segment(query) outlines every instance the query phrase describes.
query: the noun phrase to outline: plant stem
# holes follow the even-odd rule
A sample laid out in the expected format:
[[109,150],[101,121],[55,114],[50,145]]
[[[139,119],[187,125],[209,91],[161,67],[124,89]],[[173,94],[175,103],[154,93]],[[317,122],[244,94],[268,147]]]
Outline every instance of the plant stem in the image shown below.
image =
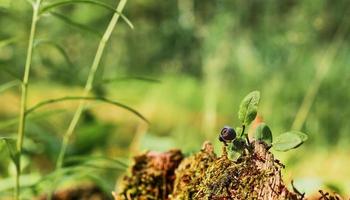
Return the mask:
[[[121,0],[118,5],[116,11],[113,16],[104,34],[99,43],[98,48],[89,72],[87,81],[84,90],[82,97],[87,97],[93,86],[94,78],[103,54],[106,45],[120,16],[126,4],[127,0]],[[68,146],[69,140],[75,129],[78,123],[82,113],[85,107],[85,100],[81,100],[76,110],[67,130],[64,135],[62,145],[58,157],[56,165],[56,169],[62,168],[63,163],[65,154]]]
[[25,129],[26,115],[25,115],[27,108],[28,85],[31,65],[33,52],[33,48],[34,38],[36,30],[36,27],[38,19],[38,14],[41,2],[41,0],[37,0],[33,5],[33,11],[31,28],[30,33],[25,66],[23,79],[21,85],[21,97],[20,110],[18,130],[17,146],[17,156],[16,173],[15,200],[20,200],[20,185],[21,165],[21,158]]
[[244,134],[245,130],[245,125],[243,123],[242,127],[242,131],[240,136],[242,136]]

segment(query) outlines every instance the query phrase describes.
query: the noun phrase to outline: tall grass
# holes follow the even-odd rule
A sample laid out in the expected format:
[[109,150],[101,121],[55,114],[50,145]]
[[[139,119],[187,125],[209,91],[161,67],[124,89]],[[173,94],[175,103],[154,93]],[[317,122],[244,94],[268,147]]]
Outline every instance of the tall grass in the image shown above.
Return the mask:
[[27,101],[28,93],[29,79],[32,60],[34,39],[39,15],[39,11],[41,2],[41,0],[36,0],[36,2],[32,4],[33,12],[30,32],[26,59],[23,79],[21,85],[21,96],[20,111],[18,129],[17,147],[17,151],[15,159],[16,171],[16,178],[15,195],[15,199],[18,200],[20,199],[20,186],[21,164],[21,157],[23,146],[23,140],[25,132],[25,128],[26,116],[25,114],[27,110]]
[[[98,69],[105,47],[113,31],[115,26],[118,21],[127,1],[128,0],[121,0],[118,5],[114,14],[103,36],[100,41],[93,61],[90,69],[83,93],[83,97],[87,97],[91,90],[93,86],[94,81],[97,69]],[[64,160],[64,156],[66,152],[70,139],[78,123],[82,113],[85,107],[85,100],[81,100],[76,110],[67,130],[64,135],[62,144],[56,164],[56,168],[61,168]]]
[[[118,4],[116,9],[112,8],[107,5],[94,0],[74,1],[63,1],[50,4],[47,6],[41,6],[43,0],[36,0],[35,2],[27,1],[32,4],[32,8],[33,12],[26,59],[23,78],[21,85],[21,98],[19,119],[16,152],[13,158],[16,168],[16,172],[15,191],[14,195],[16,200],[19,200],[21,192],[20,189],[21,185],[20,181],[21,171],[21,156],[23,149],[23,143],[25,132],[26,119],[27,115],[43,105],[68,100],[79,100],[78,106],[70,123],[68,128],[63,137],[63,139],[56,163],[56,167],[55,171],[58,171],[63,166],[65,154],[71,137],[78,123],[86,104],[86,101],[92,100],[105,102],[125,109],[135,114],[144,120],[147,121],[142,115],[132,108],[120,103],[104,98],[88,97],[94,85],[94,79],[107,43],[110,38],[115,27],[120,17],[132,28],[133,28],[132,24],[125,16],[121,14],[128,0],[121,0]],[[47,100],[40,102],[35,106],[28,109],[28,90],[31,65],[32,65],[33,51],[35,47],[35,36],[37,23],[41,14],[47,12],[51,9],[63,5],[70,4],[73,3],[86,3],[104,7],[114,12],[113,16],[108,25],[100,41],[89,72],[82,96],[74,97],[66,97]],[[51,192],[50,190],[48,197],[51,200]]]

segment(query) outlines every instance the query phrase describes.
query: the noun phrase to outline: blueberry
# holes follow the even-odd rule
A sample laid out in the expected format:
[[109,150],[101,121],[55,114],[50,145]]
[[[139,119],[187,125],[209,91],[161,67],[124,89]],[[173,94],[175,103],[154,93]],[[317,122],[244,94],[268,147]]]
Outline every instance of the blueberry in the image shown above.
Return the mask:
[[229,142],[235,139],[236,137],[236,133],[234,129],[228,126],[225,126],[221,131],[220,135],[219,140],[223,142]]

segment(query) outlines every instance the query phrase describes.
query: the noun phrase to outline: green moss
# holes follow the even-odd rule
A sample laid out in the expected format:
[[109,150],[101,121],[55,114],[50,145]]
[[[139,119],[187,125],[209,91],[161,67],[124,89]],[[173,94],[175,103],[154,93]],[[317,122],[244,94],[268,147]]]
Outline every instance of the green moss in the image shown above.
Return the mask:
[[[224,147],[222,157],[216,156],[210,143],[205,143],[201,151],[182,160],[179,166],[174,164],[180,162],[180,155],[183,156],[179,151],[174,154],[169,152],[151,157],[149,153],[136,158],[136,162],[132,169],[132,176],[125,177],[121,192],[115,200],[129,200],[133,199],[146,200],[157,199],[168,200],[222,200],[269,199],[280,200],[288,199],[295,200],[302,199],[302,196],[289,191],[283,182],[281,176],[281,169],[284,167],[276,161],[273,156],[268,150],[268,146],[264,142],[252,141],[252,150],[244,152],[237,160],[230,160]],[[168,162],[172,159],[172,167],[165,167],[158,168]]]
[[276,162],[272,154],[268,150],[267,144],[260,142],[252,142],[252,152],[244,152],[238,160],[234,161],[229,159],[224,147],[222,157],[210,156],[215,154],[209,150],[202,150],[198,153],[184,160],[176,171],[176,176],[174,191],[172,200],[188,200],[192,199],[209,200],[260,199],[302,199],[302,197],[288,191],[281,179],[281,170],[282,166]]
[[193,199],[215,199],[219,200],[242,199],[300,199],[302,198],[288,191],[281,179],[281,168],[283,167],[276,163],[271,153],[267,151],[267,147],[265,143],[257,142],[252,143],[253,151],[250,153],[243,154],[237,161],[233,161],[227,158],[227,154],[224,154],[214,162],[210,166],[205,172],[203,180],[199,186],[199,190],[195,194]]
[[184,159],[176,170],[175,175],[176,173],[176,178],[174,186],[174,191],[171,199],[176,200],[189,200],[193,199],[194,194],[200,189],[199,186],[203,179],[205,173],[207,169],[217,158],[210,143],[205,142],[201,151],[189,157]]

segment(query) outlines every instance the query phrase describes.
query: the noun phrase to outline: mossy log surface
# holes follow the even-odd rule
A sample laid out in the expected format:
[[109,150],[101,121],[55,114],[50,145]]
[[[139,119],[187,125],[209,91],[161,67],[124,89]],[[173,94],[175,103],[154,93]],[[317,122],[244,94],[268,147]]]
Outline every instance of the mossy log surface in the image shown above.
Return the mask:
[[[184,158],[180,150],[173,150],[163,153],[148,152],[139,156],[135,157],[135,163],[131,169],[130,175],[125,176],[120,186],[119,192],[115,194],[115,200],[222,200],[244,200],[248,199],[275,200],[297,200],[306,199],[303,194],[294,189],[292,191],[287,188],[282,179],[281,170],[285,167],[279,161],[275,159],[269,148],[265,143],[258,141],[251,142],[251,148],[241,155],[238,159],[234,161],[228,158],[225,147],[223,153],[220,157],[214,153],[212,145],[206,141],[203,145],[203,148],[198,152],[188,157]],[[320,197],[319,199],[341,199],[329,195],[325,198]]]

